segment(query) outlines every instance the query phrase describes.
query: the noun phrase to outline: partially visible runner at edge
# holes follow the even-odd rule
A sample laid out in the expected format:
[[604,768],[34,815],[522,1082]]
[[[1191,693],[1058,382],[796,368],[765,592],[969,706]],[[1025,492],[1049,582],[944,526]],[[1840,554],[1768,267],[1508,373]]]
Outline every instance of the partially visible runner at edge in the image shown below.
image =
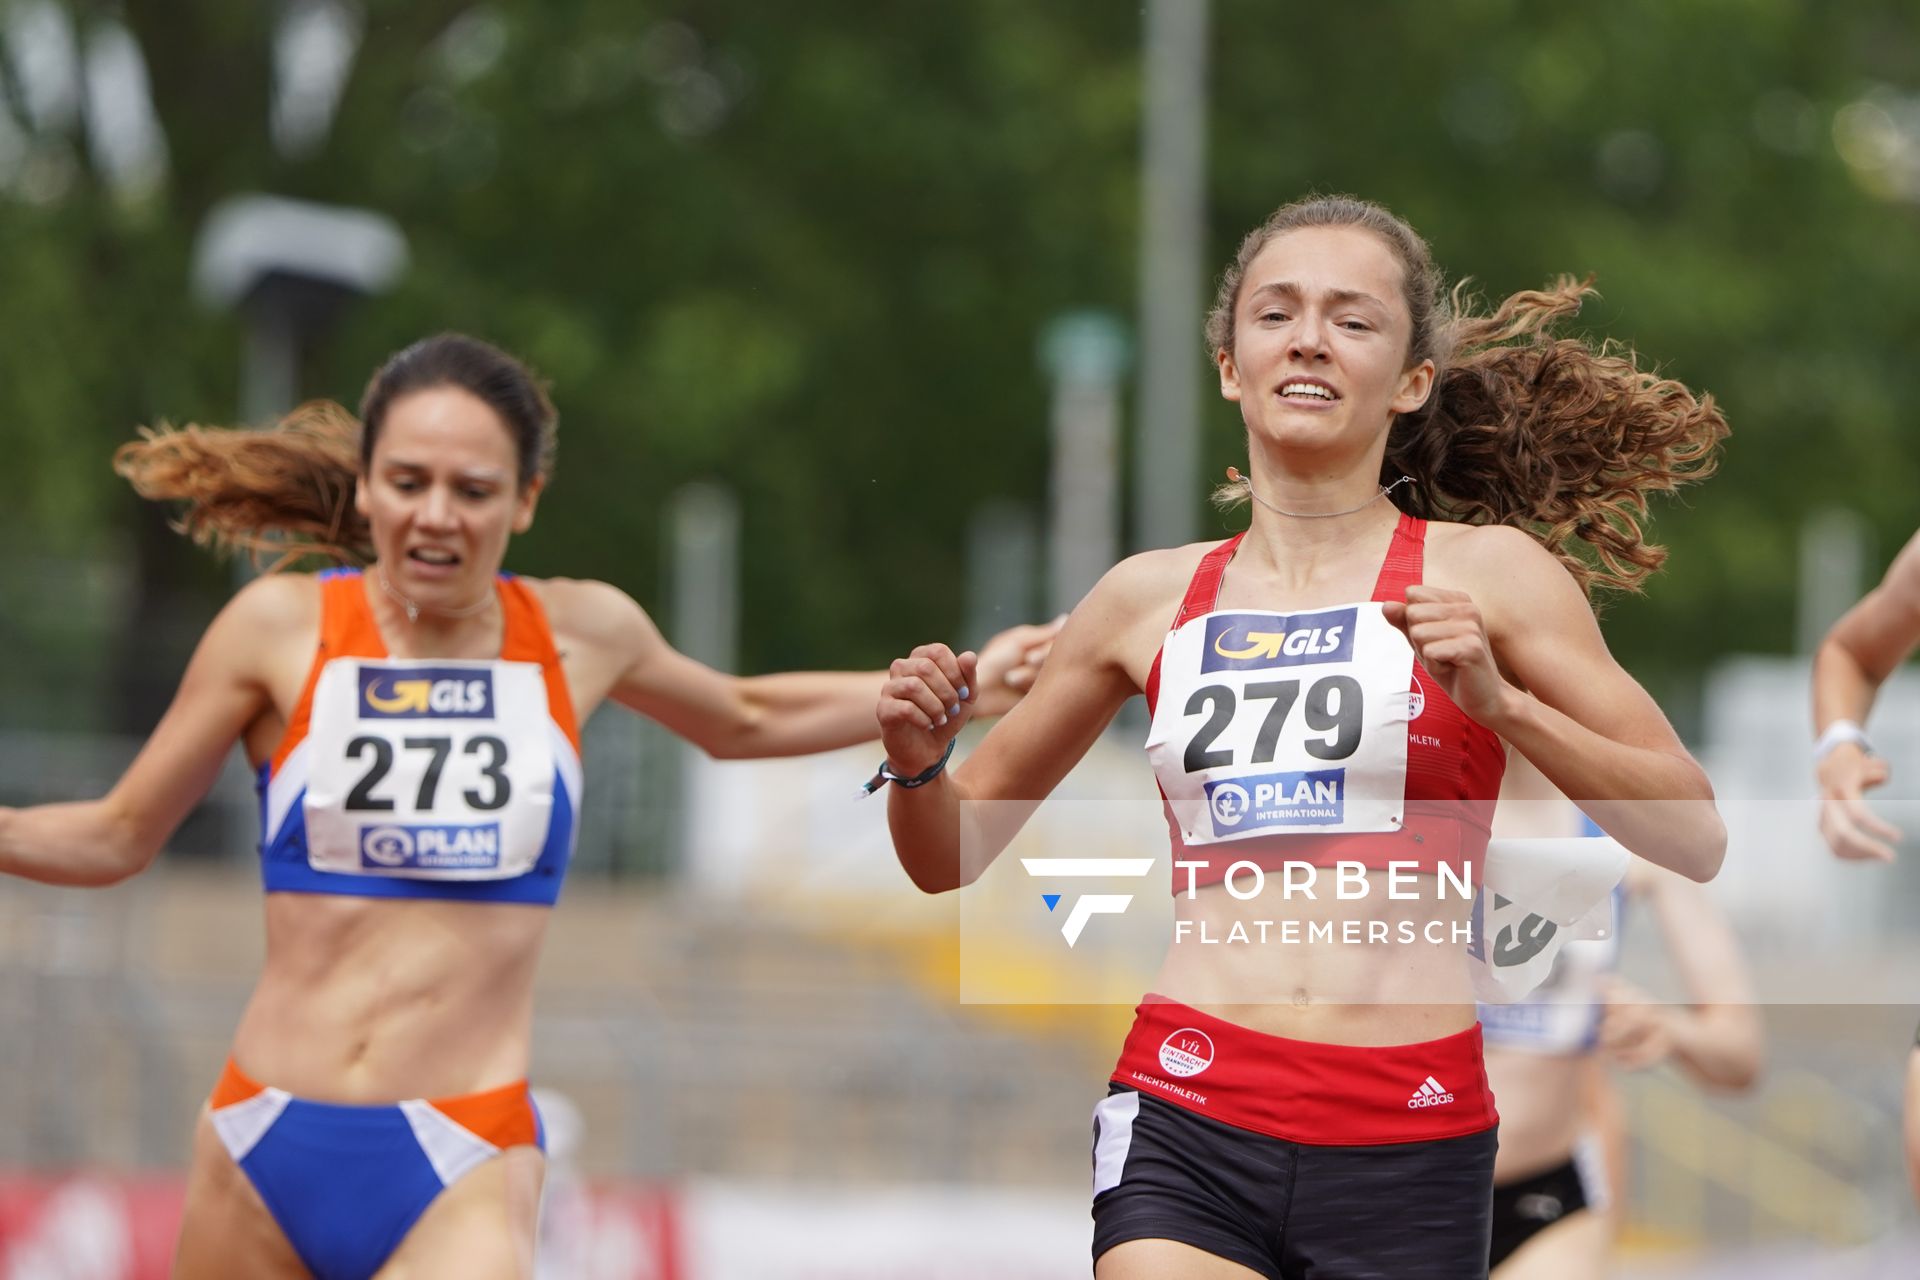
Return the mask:
[[[1903,833],[1871,810],[1863,796],[1867,790],[1885,785],[1892,777],[1889,762],[1874,751],[1864,728],[1881,686],[1920,643],[1920,534],[1916,534],[1898,554],[1880,583],[1834,624],[1816,652],[1813,671],[1814,767],[1821,798],[1819,829],[1833,853],[1841,859],[1891,862]],[[1904,1091],[1904,1148],[1910,1187],[1920,1201],[1920,1032],[1906,1052]]]
[[[1501,1114],[1500,1145],[1495,1164],[1491,1260],[1493,1280],[1597,1280],[1609,1274],[1625,1188],[1625,1123],[1609,1067],[1638,1071],[1669,1062],[1694,1084],[1713,1092],[1745,1092],[1759,1080],[1764,1035],[1745,961],[1730,925],[1704,885],[1636,859],[1613,897],[1612,923],[1607,938],[1567,942],[1543,985],[1519,1003],[1480,1005],[1488,1077]],[[1561,837],[1593,834],[1593,827],[1523,757],[1510,761],[1493,827],[1495,837]],[[1626,917],[1651,912],[1665,953],[1685,992],[1684,1002],[1662,1003],[1618,976]]]

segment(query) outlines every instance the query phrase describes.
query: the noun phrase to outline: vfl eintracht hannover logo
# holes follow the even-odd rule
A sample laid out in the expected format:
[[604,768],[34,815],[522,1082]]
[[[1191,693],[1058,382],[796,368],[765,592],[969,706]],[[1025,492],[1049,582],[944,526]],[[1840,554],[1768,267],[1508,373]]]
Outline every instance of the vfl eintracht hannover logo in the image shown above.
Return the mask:
[[[1044,878],[1139,877],[1149,874],[1154,862],[1152,858],[1022,858],[1021,863],[1031,877]],[[1063,923],[1061,931],[1070,948],[1075,945],[1091,916],[1098,914],[1116,914],[1124,912],[1132,901],[1132,894],[1085,894],[1075,899]],[[1041,894],[1050,912],[1057,907],[1062,895],[1055,893]]]

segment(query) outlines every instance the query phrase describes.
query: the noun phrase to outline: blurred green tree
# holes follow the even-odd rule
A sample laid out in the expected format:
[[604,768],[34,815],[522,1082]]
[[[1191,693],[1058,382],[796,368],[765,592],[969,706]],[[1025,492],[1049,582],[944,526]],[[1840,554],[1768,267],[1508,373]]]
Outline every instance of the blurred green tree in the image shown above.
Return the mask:
[[[578,0],[520,4],[367,0],[339,109],[323,139],[304,149],[274,142],[273,8],[242,0],[10,1],[0,18],[0,408],[14,498],[0,513],[18,557],[0,579],[0,646],[10,723],[150,725],[228,578],[121,490],[105,458],[138,422],[234,419],[240,330],[187,297],[192,236],[214,201],[247,189],[377,208],[405,226],[414,266],[396,293],[352,313],[307,373],[309,390],[351,402],[384,354],[428,331],[467,329],[522,353],[552,380],[563,420],[558,480],[513,567],[611,579],[648,603],[663,600],[663,500],[692,479],[730,484],[744,501],[743,668],[870,665],[960,622],[965,521],[982,501],[1043,502],[1048,449],[1034,336],[1054,312],[1085,304],[1132,312],[1138,200],[1138,13],[1090,1],[909,6]],[[1622,658],[1680,711],[1714,656],[1791,646],[1798,528],[1810,510],[1846,505],[1869,518],[1882,561],[1912,527],[1917,463],[1902,417],[1920,374],[1905,356],[1920,278],[1903,146],[1917,156],[1915,16],[1904,6],[1630,1],[1600,9],[1541,9],[1503,0],[1302,9],[1255,0],[1215,0],[1210,255],[1218,263],[1269,209],[1309,189],[1350,190],[1388,202],[1429,235],[1442,262],[1496,295],[1562,271],[1595,272],[1606,297],[1584,320],[1721,398],[1736,429],[1720,477],[1657,513],[1673,561],[1644,597],[1610,605],[1609,635]],[[159,184],[131,192],[110,175],[83,93],[68,114],[38,108],[22,32],[51,11],[71,25],[74,83],[91,40],[122,21],[144,55],[167,162]],[[1207,456],[1221,467],[1244,455],[1235,414],[1209,408]]]

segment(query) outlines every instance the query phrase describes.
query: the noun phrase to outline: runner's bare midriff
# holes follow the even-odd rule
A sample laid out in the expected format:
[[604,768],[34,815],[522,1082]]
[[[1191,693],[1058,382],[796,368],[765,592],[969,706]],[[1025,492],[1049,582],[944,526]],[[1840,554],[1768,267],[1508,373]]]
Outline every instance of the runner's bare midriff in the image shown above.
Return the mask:
[[1284,895],[1280,875],[1269,875],[1259,895],[1240,901],[1219,884],[1201,888],[1190,899],[1182,886],[1175,894],[1175,932],[1153,991],[1254,1030],[1289,1038],[1364,1045],[1410,1043],[1451,1035],[1475,1023],[1474,996],[1460,933],[1472,908],[1435,875],[1401,873],[1400,891],[1411,881],[1415,898],[1390,899],[1387,870],[1368,870],[1365,895],[1341,899],[1332,892],[1330,868],[1317,898]]
[[[1366,896],[1341,901],[1331,892],[1334,868],[1322,868],[1323,888],[1316,900],[1284,895],[1284,875],[1268,874],[1260,896],[1238,901],[1219,883],[1200,888],[1190,898],[1181,874],[1173,879],[1176,931],[1152,991],[1254,1030],[1295,1039],[1362,1045],[1413,1043],[1454,1034],[1475,1024],[1474,996],[1463,944],[1455,939],[1454,923],[1466,923],[1472,904],[1453,895],[1441,901],[1436,874],[1413,873],[1417,901],[1389,899],[1386,869],[1368,870]],[[1229,572],[1216,607],[1300,612],[1365,599],[1385,551],[1388,531],[1356,542],[1342,583],[1276,593],[1244,572]],[[1125,667],[1142,689],[1197,565],[1212,543],[1169,552],[1156,566],[1160,574],[1124,633]],[[1338,937],[1351,922],[1365,940],[1370,920],[1390,927],[1386,944],[1312,941],[1314,924],[1330,927]],[[1403,920],[1414,927],[1421,940],[1406,944],[1393,929]],[[1238,921],[1251,941],[1202,943],[1201,938],[1227,939]],[[1423,934],[1429,921],[1442,925],[1442,942],[1428,944]],[[1210,847],[1204,856],[1233,860],[1229,846]],[[1281,928],[1291,919],[1299,941],[1282,942]],[[1272,921],[1264,944],[1252,929],[1261,919]]]
[[1591,1116],[1582,1098],[1592,1059],[1583,1055],[1551,1055],[1488,1047],[1486,1057],[1489,1080],[1499,1101],[1501,1117],[1500,1147],[1495,1168],[1496,1182],[1511,1182],[1560,1166],[1569,1158]]
[[234,1039],[233,1057],[251,1078],[313,1100],[357,1103],[458,1095],[496,1087],[527,1076],[533,977],[550,910],[521,904],[371,899],[345,896],[269,894],[266,900],[267,962]]

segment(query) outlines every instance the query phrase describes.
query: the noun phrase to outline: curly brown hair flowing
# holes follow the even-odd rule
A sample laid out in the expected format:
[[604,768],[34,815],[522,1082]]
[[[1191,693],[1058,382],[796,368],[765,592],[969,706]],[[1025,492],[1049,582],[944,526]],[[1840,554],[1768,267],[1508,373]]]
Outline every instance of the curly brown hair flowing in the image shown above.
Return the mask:
[[[1561,277],[1546,289],[1512,294],[1490,313],[1476,313],[1462,285],[1448,291],[1426,243],[1405,221],[1378,205],[1349,196],[1313,196],[1282,207],[1245,238],[1223,276],[1205,328],[1212,355],[1232,351],[1241,282],[1250,263],[1273,238],[1306,227],[1355,227],[1376,234],[1399,258],[1411,325],[1407,369],[1428,358],[1435,362],[1434,386],[1421,410],[1399,416],[1390,430],[1381,476],[1383,485],[1405,474],[1416,482],[1395,490],[1390,500],[1415,517],[1522,527],[1558,557],[1589,595],[1602,587],[1635,591],[1665,560],[1666,550],[1647,541],[1648,496],[1711,476],[1729,426],[1711,397],[1644,368],[1629,348],[1556,335],[1555,328],[1595,292],[1590,281]],[[1246,499],[1245,480],[1218,488],[1214,500],[1225,507]]]
[[203,546],[250,553],[271,571],[312,555],[356,565],[374,559],[371,529],[352,503],[356,482],[367,469],[389,405],[411,392],[449,385],[470,392],[494,410],[513,438],[520,486],[551,474],[558,420],[543,383],[517,359],[488,343],[458,334],[442,334],[415,343],[388,359],[369,381],[358,418],[341,405],[325,400],[305,403],[267,430],[202,427],[142,429],[141,439],[119,446],[112,465],[145,498],[186,504],[174,526]]
[[119,446],[112,466],[145,499],[185,503],[173,526],[201,545],[224,551],[245,551],[273,569],[312,554],[350,564],[365,564],[373,559],[371,530],[352,502],[361,453],[361,424],[347,409],[330,401],[314,401],[297,408],[269,430],[246,430],[197,426],[142,428],[141,439]]

